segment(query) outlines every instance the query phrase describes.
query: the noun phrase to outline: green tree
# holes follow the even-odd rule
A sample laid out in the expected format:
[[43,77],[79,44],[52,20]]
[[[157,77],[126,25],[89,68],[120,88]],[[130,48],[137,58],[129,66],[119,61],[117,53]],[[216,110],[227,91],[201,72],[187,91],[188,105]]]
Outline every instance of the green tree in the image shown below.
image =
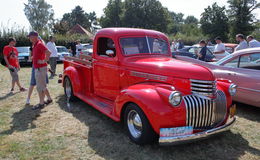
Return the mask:
[[95,12],[86,13],[81,6],[76,6],[72,11],[71,13],[66,13],[64,14],[62,19],[61,20],[61,24],[67,24],[69,29],[73,27],[74,25],[78,24],[90,31],[91,31],[94,24],[96,24],[97,21],[96,14]]
[[260,7],[260,3],[257,2],[257,0],[228,0],[229,6],[228,13],[230,24],[230,39],[233,40],[234,40],[236,34],[241,33],[245,35],[246,35],[250,34],[255,28],[254,27],[253,21],[254,23],[255,18],[252,12],[256,9]]
[[174,23],[179,24],[183,23],[184,21],[183,16],[184,18],[184,14],[182,13],[180,13],[170,12],[170,15],[173,20]]
[[105,9],[104,10],[104,17],[103,15],[100,19],[100,25],[105,28],[106,27],[118,27],[122,26],[121,17],[121,16],[123,12],[123,4],[121,0],[109,0],[109,1]]
[[196,24],[197,26],[198,22],[198,19],[196,17],[192,16],[187,16],[185,20],[184,21],[185,24]]
[[52,33],[58,34],[62,34],[62,35],[67,33],[69,31],[70,27],[68,23],[66,22],[68,21],[57,21],[54,25],[52,31],[54,32]]
[[169,12],[166,8],[163,7],[161,3],[157,0],[125,0],[124,5],[124,9],[125,11],[122,18],[123,24],[124,26],[129,27],[144,28],[158,30],[164,32],[169,32],[168,27],[172,20],[171,20]]
[[24,12],[33,30],[35,30],[42,33],[42,32],[50,30],[52,27],[54,23],[54,17],[53,19],[54,13],[54,12],[51,5],[49,4],[44,0],[28,0],[28,2],[27,4],[23,4],[25,5]]
[[225,7],[221,7],[216,4],[218,3],[214,3],[212,6],[208,6],[208,7],[204,9],[204,11],[201,15],[200,23],[201,25],[202,32],[207,35],[210,39],[214,39],[215,37],[219,36],[225,41],[227,40],[228,36],[228,20],[227,16],[225,12]]

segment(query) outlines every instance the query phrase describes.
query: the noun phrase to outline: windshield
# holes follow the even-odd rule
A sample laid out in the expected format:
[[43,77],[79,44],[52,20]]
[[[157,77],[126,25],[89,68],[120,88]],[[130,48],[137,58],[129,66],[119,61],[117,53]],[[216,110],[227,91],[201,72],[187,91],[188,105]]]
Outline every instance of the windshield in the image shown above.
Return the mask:
[[19,53],[29,53],[30,52],[29,47],[17,47],[18,54]]
[[57,51],[60,53],[61,52],[68,52],[66,48],[64,47],[57,47]]
[[83,50],[92,49],[93,47],[93,45],[84,45],[83,48]]
[[227,60],[233,57],[231,56],[233,55],[228,55],[224,57],[215,63],[216,65],[220,65]]
[[158,54],[168,54],[168,42],[162,39],[149,37],[130,37],[128,38],[121,38],[120,41],[121,46],[123,51],[125,55],[140,54],[146,53],[153,54],[151,53]]

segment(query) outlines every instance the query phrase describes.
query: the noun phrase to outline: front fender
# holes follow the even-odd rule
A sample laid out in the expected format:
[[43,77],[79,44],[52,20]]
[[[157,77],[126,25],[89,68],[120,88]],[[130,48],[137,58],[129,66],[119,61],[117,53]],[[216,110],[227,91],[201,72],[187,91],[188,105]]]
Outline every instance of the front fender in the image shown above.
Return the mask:
[[79,92],[80,86],[80,81],[78,77],[79,77],[79,74],[75,67],[71,66],[69,66],[64,70],[63,77],[63,81],[64,83],[64,78],[67,77],[69,78],[72,84],[73,88],[74,94],[77,94]]
[[229,87],[232,83],[232,82],[231,80],[223,79],[217,79],[217,89],[223,91],[225,93],[227,100],[227,105],[228,107],[232,105],[232,97],[229,92]]
[[151,125],[155,132],[159,134],[160,128],[171,127],[184,126],[186,122],[186,112],[185,105],[183,101],[178,107],[174,107],[169,104],[168,99],[169,96],[172,91],[170,85],[165,85],[153,83],[144,83],[142,84],[137,84],[129,87],[121,91],[119,96],[116,99],[116,106],[114,112],[118,118],[122,118],[121,114],[125,105],[130,102],[138,105],[142,110],[148,119]]

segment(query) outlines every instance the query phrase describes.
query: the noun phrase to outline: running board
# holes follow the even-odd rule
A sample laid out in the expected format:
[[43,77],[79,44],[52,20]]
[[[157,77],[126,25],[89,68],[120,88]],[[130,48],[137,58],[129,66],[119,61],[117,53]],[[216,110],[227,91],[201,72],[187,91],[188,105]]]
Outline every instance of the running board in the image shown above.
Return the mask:
[[74,95],[77,97],[88,104],[96,109],[102,113],[106,115],[115,121],[118,122],[120,121],[120,118],[115,116],[113,112],[113,109],[114,107],[112,102],[111,104],[112,100],[111,102],[107,100],[101,99],[103,98],[98,97],[91,95],[93,96],[88,96],[80,94],[76,94],[78,95]]

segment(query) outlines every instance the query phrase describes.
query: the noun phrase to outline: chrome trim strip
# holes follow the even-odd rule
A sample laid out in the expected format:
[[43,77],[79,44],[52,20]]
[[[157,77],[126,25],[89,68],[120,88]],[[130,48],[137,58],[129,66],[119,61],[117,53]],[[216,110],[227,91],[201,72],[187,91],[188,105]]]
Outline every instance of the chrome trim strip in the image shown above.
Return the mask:
[[250,89],[252,88],[239,87],[240,86],[236,87],[239,89],[248,90],[255,92],[259,92],[260,94],[260,90]]
[[213,88],[209,89],[201,88],[191,87],[192,90],[201,91],[208,91],[212,92],[214,89]]
[[166,76],[157,75],[153,74],[146,73],[142,72],[132,71],[130,73],[131,76],[143,78],[148,79],[162,81],[167,81],[168,77]]
[[211,88],[216,86],[214,84],[210,85],[208,85],[204,84],[206,85],[202,84],[192,83],[192,86],[199,87],[204,87]]
[[214,94],[212,93],[200,92],[192,91],[193,94],[198,94],[206,96],[210,96]]
[[216,81],[212,81],[200,80],[190,79],[191,82],[202,83],[210,84],[215,83],[216,83]]
[[225,124],[216,128],[215,128],[201,132],[196,133],[188,135],[179,136],[173,137],[160,137],[159,140],[159,144],[162,145],[170,145],[179,144],[187,142],[195,141],[200,139],[207,138],[210,136],[223,132],[228,130],[235,124],[236,118],[234,118],[236,117],[232,118],[230,122],[228,122]]

